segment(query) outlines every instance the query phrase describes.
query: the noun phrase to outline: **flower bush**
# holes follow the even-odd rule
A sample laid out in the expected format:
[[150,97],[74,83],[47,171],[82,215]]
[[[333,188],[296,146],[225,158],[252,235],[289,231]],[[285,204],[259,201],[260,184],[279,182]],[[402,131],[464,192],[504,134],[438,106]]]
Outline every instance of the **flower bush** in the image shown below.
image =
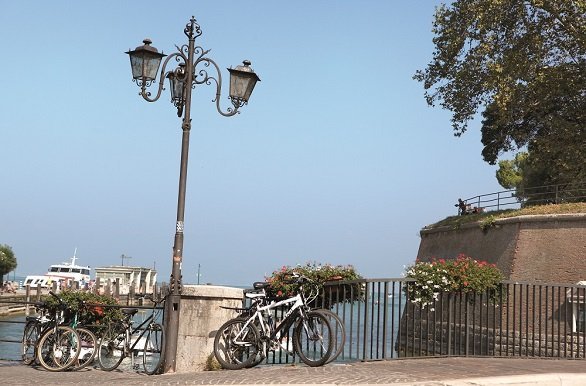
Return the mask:
[[420,304],[424,307],[433,305],[442,292],[479,293],[497,289],[504,278],[503,274],[494,264],[490,264],[484,261],[478,261],[461,253],[456,259],[433,259],[429,262],[418,262],[407,268],[406,277],[415,279],[415,283],[411,283],[405,287],[405,291],[412,303]]
[[[343,281],[362,279],[362,276],[358,274],[354,267],[350,265],[338,265],[324,264],[313,262],[309,262],[304,265],[298,265],[294,267],[284,266],[280,269],[275,271],[264,279],[271,284],[268,291],[269,296],[275,297],[294,296],[298,289],[297,285],[291,282],[291,278],[294,273],[301,274],[317,284],[319,291],[322,292],[324,287],[325,282],[338,280]],[[360,298],[362,291],[360,283],[350,285],[355,287],[354,296],[355,299]],[[332,305],[334,301],[331,299],[325,299],[326,308]],[[317,303],[319,306],[322,299],[318,299]],[[328,292],[326,290],[326,297]]]
[[[64,290],[58,295],[73,313],[81,308],[79,315],[79,323],[83,325],[94,325],[105,324],[111,321],[122,319],[123,315],[119,308],[106,307],[100,306],[117,305],[117,301],[112,296],[100,295],[88,292],[69,290]],[[44,299],[50,308],[56,308],[60,302],[52,296],[49,296]],[[81,305],[81,302],[86,302],[85,306]]]

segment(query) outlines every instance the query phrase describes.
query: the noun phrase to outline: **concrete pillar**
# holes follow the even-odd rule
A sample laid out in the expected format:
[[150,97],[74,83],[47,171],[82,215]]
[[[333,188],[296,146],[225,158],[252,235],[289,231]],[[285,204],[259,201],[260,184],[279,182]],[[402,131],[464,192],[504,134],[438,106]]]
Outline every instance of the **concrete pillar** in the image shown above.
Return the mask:
[[213,353],[213,342],[217,329],[228,320],[237,316],[236,312],[232,310],[227,310],[219,307],[242,307],[243,290],[237,288],[217,286],[195,285],[183,285],[179,314],[179,327],[176,362],[176,372],[191,372],[203,370],[208,356]]

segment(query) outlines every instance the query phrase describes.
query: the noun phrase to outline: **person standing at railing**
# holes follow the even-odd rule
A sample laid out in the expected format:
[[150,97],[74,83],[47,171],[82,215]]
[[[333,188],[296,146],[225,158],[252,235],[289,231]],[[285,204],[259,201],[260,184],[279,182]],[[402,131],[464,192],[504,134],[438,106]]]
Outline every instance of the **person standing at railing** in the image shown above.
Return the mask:
[[454,205],[459,208],[458,209],[459,215],[464,215],[468,214],[469,205],[467,205],[460,197],[458,200],[458,203]]
[[484,212],[484,208],[476,207],[472,207],[472,205],[465,202],[463,200],[459,198],[458,203],[454,205],[459,208],[459,215],[476,214],[482,213]]

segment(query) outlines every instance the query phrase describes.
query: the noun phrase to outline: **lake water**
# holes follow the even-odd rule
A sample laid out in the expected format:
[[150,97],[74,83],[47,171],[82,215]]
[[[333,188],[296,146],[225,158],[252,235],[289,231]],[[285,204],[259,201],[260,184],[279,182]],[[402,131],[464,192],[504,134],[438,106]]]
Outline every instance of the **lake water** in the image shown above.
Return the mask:
[[5,340],[18,341],[19,343],[0,342],[0,360],[20,360],[21,358],[20,352],[21,348],[20,340],[21,342],[24,327],[24,323],[11,323],[14,322],[24,322],[25,318],[23,314],[18,315],[13,315],[5,317],[0,317],[0,339]]

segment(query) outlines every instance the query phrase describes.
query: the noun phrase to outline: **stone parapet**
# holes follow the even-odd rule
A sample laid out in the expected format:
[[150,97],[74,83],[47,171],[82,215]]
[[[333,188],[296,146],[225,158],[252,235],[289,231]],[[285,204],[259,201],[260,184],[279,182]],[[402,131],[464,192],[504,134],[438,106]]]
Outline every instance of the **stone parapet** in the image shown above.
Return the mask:
[[431,258],[453,258],[462,253],[477,259],[496,264],[503,272],[506,279],[523,281],[573,284],[586,279],[586,212],[575,214],[541,215],[527,215],[494,220],[489,223],[481,222],[465,224],[458,228],[444,226],[420,231],[421,241],[417,257],[419,261],[426,261]]
[[191,372],[204,370],[206,361],[209,355],[213,353],[213,343],[216,331],[224,322],[236,316],[236,312],[220,307],[242,307],[243,289],[219,286],[197,285],[184,285],[182,291],[179,318],[179,325],[176,364],[176,372]]

